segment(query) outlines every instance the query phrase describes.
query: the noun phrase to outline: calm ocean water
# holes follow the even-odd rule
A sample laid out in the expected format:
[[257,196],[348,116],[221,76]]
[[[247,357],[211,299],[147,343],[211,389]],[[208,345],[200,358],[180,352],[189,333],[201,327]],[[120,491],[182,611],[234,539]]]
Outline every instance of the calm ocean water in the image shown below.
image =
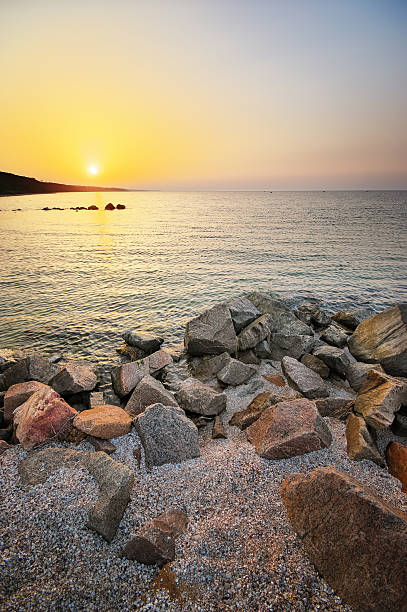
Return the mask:
[[[0,227],[2,266],[0,282],[0,348],[29,347],[47,353],[63,351],[66,355],[96,359],[103,363],[113,360],[123,330],[138,327],[160,333],[171,343],[182,340],[185,322],[201,310],[219,301],[243,294],[251,290],[273,291],[300,301],[310,295],[321,297],[329,308],[369,304],[379,310],[407,299],[406,265],[407,257],[407,192],[205,192],[169,193],[158,192],[58,194],[0,198]],[[103,206],[109,201],[127,205],[125,211],[40,211],[41,207]]]

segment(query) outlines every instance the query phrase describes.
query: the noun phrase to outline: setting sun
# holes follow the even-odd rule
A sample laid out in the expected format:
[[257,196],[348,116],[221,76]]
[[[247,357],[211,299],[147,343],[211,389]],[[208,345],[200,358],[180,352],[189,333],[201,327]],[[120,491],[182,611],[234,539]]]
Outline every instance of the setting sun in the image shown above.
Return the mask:
[[97,175],[99,172],[99,168],[95,165],[90,165],[88,168],[88,173],[92,175]]

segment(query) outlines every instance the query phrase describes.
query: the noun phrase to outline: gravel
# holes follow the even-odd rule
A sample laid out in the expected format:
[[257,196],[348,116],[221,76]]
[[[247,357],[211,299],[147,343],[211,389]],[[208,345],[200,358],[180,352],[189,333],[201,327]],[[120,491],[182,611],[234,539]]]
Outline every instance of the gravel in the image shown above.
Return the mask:
[[[240,610],[251,611],[351,611],[317,573],[309,561],[289,523],[279,491],[282,481],[291,472],[307,472],[319,466],[331,465],[350,474],[370,486],[374,492],[407,512],[407,497],[401,493],[401,483],[375,464],[367,461],[351,462],[347,456],[344,424],[334,419],[325,418],[333,436],[332,447],[298,457],[277,461],[261,459],[247,441],[244,433],[227,423],[235,411],[245,408],[259,390],[275,388],[258,375],[246,385],[226,391],[228,399],[227,413],[223,418],[228,439],[211,440],[211,424],[200,430],[201,458],[174,465],[163,465],[146,472],[143,453],[140,469],[132,451],[142,445],[135,431],[113,441],[118,450],[111,457],[135,470],[136,480],[132,496],[116,536],[110,545],[85,526],[87,514],[97,498],[97,487],[87,471],[76,468],[66,468],[49,478],[43,485],[22,486],[16,466],[27,454],[18,444],[0,456],[0,607],[2,611],[34,610],[99,611],[125,610],[190,611]],[[170,566],[171,572],[129,561],[121,556],[122,546],[142,524],[170,508],[177,508],[186,512],[190,520],[186,534],[177,540],[176,559]],[[48,444],[93,451],[93,447],[84,441],[77,446],[66,444]],[[264,366],[260,372],[275,373],[271,366]],[[382,447],[389,440],[386,433],[381,438]]]

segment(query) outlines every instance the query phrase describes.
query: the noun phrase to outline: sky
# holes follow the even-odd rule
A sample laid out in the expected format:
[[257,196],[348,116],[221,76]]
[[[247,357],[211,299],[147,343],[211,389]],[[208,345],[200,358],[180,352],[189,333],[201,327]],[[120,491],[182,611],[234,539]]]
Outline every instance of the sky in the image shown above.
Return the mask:
[[157,189],[407,189],[407,0],[68,0],[0,0],[0,170],[61,182]]

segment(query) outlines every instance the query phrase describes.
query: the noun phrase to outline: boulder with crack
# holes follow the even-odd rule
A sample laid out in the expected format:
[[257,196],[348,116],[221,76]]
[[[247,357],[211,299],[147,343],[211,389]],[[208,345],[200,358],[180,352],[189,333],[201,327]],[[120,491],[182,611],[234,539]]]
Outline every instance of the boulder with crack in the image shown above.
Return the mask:
[[227,302],[235,329],[237,334],[255,320],[261,316],[261,312],[246,298],[243,297]]
[[50,387],[38,381],[28,381],[26,382],[20,383],[10,386],[4,396],[4,407],[3,416],[6,423],[13,421],[13,415],[16,408],[25,402],[37,391],[46,389],[50,390]]
[[269,324],[269,315],[262,315],[241,331],[237,338],[238,348],[239,351],[246,351],[253,348],[270,335],[271,330]]

